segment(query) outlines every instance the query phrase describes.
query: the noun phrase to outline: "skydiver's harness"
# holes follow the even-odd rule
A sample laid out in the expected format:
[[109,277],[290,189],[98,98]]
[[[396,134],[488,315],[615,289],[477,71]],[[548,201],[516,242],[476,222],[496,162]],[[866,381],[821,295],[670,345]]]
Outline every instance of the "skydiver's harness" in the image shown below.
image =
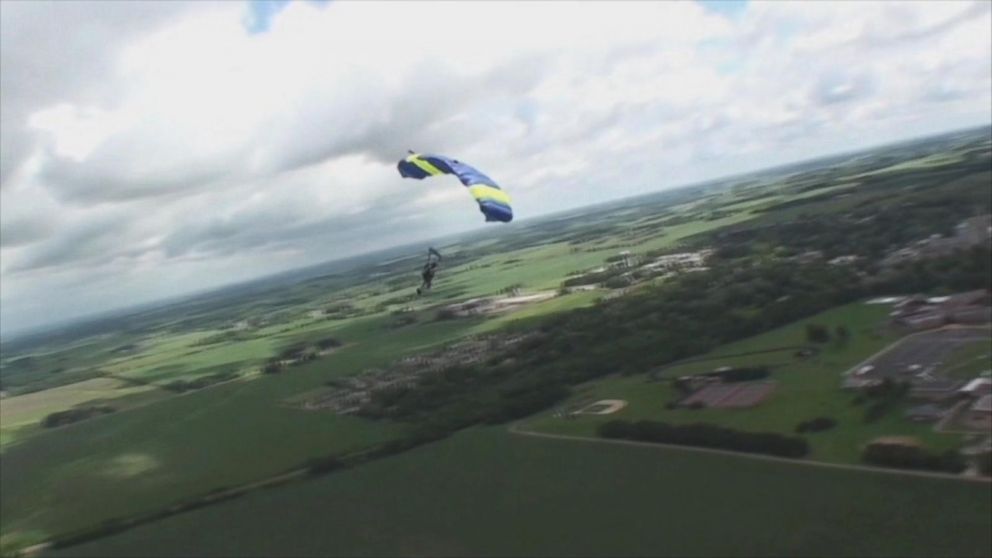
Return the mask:
[[425,265],[422,274],[425,286],[429,288],[436,272],[437,262],[430,262]]
[[433,279],[438,267],[440,256],[438,260],[433,260],[431,251],[428,251],[427,261],[424,266],[421,274],[423,282],[421,286],[417,290],[418,295],[422,293],[423,290],[427,290],[431,288]]

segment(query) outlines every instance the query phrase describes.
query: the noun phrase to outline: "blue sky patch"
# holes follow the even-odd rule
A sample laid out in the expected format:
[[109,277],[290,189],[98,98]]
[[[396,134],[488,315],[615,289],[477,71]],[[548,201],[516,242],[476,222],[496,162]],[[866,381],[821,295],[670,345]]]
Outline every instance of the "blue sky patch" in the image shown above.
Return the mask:
[[697,2],[703,6],[707,10],[727,17],[733,19],[738,17],[746,11],[748,0],[697,0]]
[[[248,14],[244,24],[249,33],[261,33],[269,30],[272,22],[278,14],[289,4],[291,0],[248,0]],[[306,0],[310,3],[320,6],[327,4],[331,0]]]

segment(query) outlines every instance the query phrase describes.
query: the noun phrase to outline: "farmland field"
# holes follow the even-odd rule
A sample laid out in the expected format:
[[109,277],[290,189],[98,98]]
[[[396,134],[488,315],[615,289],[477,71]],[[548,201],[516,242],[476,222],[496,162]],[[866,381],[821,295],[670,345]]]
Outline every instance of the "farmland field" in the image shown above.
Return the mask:
[[24,435],[26,430],[37,428],[41,420],[48,414],[83,404],[107,404],[117,407],[130,407],[151,402],[168,395],[152,386],[131,386],[115,379],[107,378],[96,378],[42,391],[5,399],[0,407],[0,444],[7,444]]
[[[0,473],[3,483],[2,513],[8,537],[40,536],[80,528],[112,517],[155,509],[216,488],[248,482],[300,466],[307,458],[332,452],[345,452],[377,444],[403,434],[404,425],[374,423],[360,419],[300,411],[280,405],[280,399],[316,386],[331,377],[360,370],[364,366],[387,361],[408,350],[416,350],[458,335],[464,323],[445,323],[402,331],[381,339],[373,337],[377,350],[359,350],[381,324],[382,320],[358,320],[341,331],[343,338],[356,340],[355,345],[277,377],[263,377],[249,381],[237,381],[166,399],[154,404],[39,433],[7,448],[0,456]],[[138,473],[109,474],[120,463],[139,459],[147,467]]]
[[990,485],[788,465],[665,449],[527,438],[493,428],[468,430],[451,439],[396,457],[306,483],[256,493],[214,507],[174,517],[115,536],[51,553],[55,556],[174,556],[178,555],[353,556],[431,555],[436,556],[650,556],[987,556],[992,550],[986,523],[992,508]]

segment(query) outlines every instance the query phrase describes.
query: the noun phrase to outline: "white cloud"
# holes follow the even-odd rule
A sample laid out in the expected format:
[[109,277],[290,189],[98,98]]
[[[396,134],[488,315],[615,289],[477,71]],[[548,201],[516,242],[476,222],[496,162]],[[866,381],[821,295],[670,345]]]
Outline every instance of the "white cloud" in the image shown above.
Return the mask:
[[730,20],[690,2],[490,2],[292,3],[271,20],[268,32],[248,33],[244,27],[246,6],[233,3],[163,3],[142,11],[127,3],[13,3],[3,9],[3,183],[0,189],[0,296],[3,330],[50,319],[37,309],[60,303],[79,312],[205,287],[203,276],[220,283],[408,240],[479,226],[479,214],[455,180],[403,181],[393,167],[408,148],[452,154],[480,166],[511,192],[517,214],[524,217],[823,153],[963,124],[992,121],[992,12],[986,2],[751,2],[745,12]]

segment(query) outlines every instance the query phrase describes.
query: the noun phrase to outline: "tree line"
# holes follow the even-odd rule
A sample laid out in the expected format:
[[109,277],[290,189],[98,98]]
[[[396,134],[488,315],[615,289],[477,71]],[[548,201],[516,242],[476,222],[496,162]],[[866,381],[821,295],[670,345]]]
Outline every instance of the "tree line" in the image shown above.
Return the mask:
[[707,448],[749,453],[755,453],[792,458],[802,458],[810,452],[807,441],[802,437],[766,432],[748,432],[705,423],[695,423],[683,425],[674,425],[659,421],[636,421],[614,420],[602,424],[598,429],[598,435],[605,438],[630,440]]

